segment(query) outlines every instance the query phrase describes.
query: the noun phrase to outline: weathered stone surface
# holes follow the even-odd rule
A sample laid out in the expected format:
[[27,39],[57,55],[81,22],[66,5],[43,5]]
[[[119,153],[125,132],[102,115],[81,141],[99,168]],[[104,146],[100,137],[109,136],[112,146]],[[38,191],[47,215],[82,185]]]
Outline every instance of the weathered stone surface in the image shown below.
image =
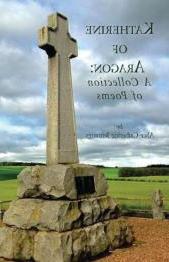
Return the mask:
[[99,220],[101,216],[101,208],[99,202],[99,198],[95,198],[90,200],[92,205],[92,209],[93,223],[96,223],[98,220],[99,222]]
[[73,170],[70,166],[66,165],[58,165],[56,166],[48,166],[50,167],[42,166],[28,167],[21,172],[18,176],[19,185],[18,188],[18,197],[21,198],[38,197],[47,198],[51,198],[56,199],[65,197],[68,198],[72,199],[76,198],[77,194],[76,192],[75,185]]
[[3,258],[0,258],[0,262],[17,262],[13,260],[11,260],[7,259],[9,260],[7,260]]
[[51,232],[25,230],[8,227],[4,227],[0,228],[0,257],[3,258],[25,261],[32,259],[37,262],[44,262],[48,261],[53,262],[61,262],[84,261],[83,259],[93,257],[102,253],[106,251],[111,248],[113,249],[132,244],[133,240],[133,234],[131,228],[127,226],[125,222],[120,220],[110,220],[103,223],[102,222],[89,226],[61,233],[50,231]]
[[[78,199],[94,197],[99,196],[106,195],[108,187],[107,182],[104,176],[100,170],[94,166],[77,164],[71,165],[60,165],[53,166],[41,166],[29,167],[23,170],[18,176],[19,185],[18,190],[18,198],[35,198],[39,197],[44,198],[58,199],[62,198],[73,199]],[[77,190],[75,179],[78,176],[93,176],[95,185],[95,192],[90,194],[78,195]]]
[[87,235],[85,230],[78,229],[80,230],[73,230],[72,233],[72,255],[73,253],[72,257],[72,261],[83,261],[83,258],[87,255],[86,252],[87,240],[88,242],[87,237]]
[[103,220],[106,220],[112,218],[116,218],[120,215],[120,211],[118,206],[110,196],[105,196],[107,197],[103,197],[98,199],[100,208],[101,210],[101,215]]
[[85,200],[80,202],[80,209],[83,215],[82,220],[83,218],[83,225],[87,226],[92,224],[93,220],[93,218],[92,213],[93,213],[91,201],[88,201],[87,199]]
[[111,248],[114,249],[124,246],[131,245],[134,240],[134,235],[131,227],[127,225],[125,221],[121,219],[117,219],[119,220],[110,220],[106,222],[105,223],[105,231],[106,237],[108,241]]
[[108,249],[109,245],[108,238],[107,240],[106,235],[104,229],[104,224],[100,223],[98,223],[94,225],[86,228],[87,240],[87,252],[91,257],[96,256],[101,253],[106,251]]
[[63,233],[58,233],[50,232],[52,233],[43,232],[37,233],[35,239],[34,256],[36,261],[41,262],[46,262],[45,258],[47,257],[50,262],[62,262],[83,261],[84,257],[89,257],[95,256],[107,250],[109,246],[109,243],[106,237],[104,230],[104,224],[98,222],[97,224],[83,228]]
[[73,246],[72,239],[72,232],[66,233],[68,232],[63,233],[59,233],[51,232],[50,233],[46,232],[40,232],[36,235],[35,239],[34,252],[34,258],[36,262],[44,262],[48,261],[53,262],[69,262],[71,261],[72,251],[72,244]]
[[81,227],[81,221],[80,219],[81,213],[78,207],[78,201],[52,201],[37,199],[21,199],[12,202],[9,208],[5,213],[3,221],[6,224],[20,228],[25,229],[29,229],[34,228],[40,230],[54,230],[60,232],[70,230],[74,227],[74,228]]
[[34,238],[35,232],[31,231],[27,231],[14,228],[6,227],[0,227],[0,257],[1,257],[9,259],[17,259],[22,261],[23,260],[28,260],[32,258],[33,256],[33,252]]
[[63,200],[55,200],[31,199],[19,199],[12,202],[8,210],[5,212],[3,222],[8,225],[13,226],[24,229],[31,229],[46,230],[48,231],[53,230],[58,232],[62,232],[83,226],[87,226],[95,223],[96,222],[104,221],[112,217],[118,217],[118,207],[110,197],[106,196],[102,197],[88,199],[75,201]]
[[165,219],[164,210],[163,196],[162,192],[158,189],[153,192],[152,201],[152,208],[153,218],[156,219],[161,219],[161,220]]

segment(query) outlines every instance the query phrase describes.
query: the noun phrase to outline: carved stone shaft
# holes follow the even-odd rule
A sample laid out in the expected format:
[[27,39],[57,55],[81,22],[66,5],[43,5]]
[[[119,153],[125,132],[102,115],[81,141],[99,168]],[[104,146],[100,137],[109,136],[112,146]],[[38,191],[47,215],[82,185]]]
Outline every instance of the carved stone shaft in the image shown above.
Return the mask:
[[74,163],[78,163],[78,153],[76,132],[75,119],[73,96],[72,87],[71,72],[70,59],[77,56],[77,45],[76,40],[71,37],[68,31],[68,23],[67,18],[57,12],[56,14],[49,15],[48,20],[48,26],[39,30],[39,47],[45,50],[48,55],[48,83],[47,106],[47,120],[48,124],[47,129],[47,165],[55,165],[59,163],[65,164]]

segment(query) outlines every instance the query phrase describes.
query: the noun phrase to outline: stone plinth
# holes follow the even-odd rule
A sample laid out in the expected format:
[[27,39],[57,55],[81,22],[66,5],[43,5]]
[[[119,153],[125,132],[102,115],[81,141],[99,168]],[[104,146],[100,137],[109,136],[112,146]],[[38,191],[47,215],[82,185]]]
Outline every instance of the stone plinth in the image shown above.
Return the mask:
[[[65,165],[60,164],[55,166],[42,166],[28,167],[21,172],[18,177],[19,184],[18,189],[18,198],[34,198],[55,199],[77,199],[95,197],[106,195],[108,187],[107,182],[102,172],[97,168],[93,166],[79,164]],[[76,180],[77,177],[89,177],[93,178],[94,182],[94,192],[86,194],[78,194]]]
[[[107,194],[107,183],[102,173],[96,168],[91,166],[72,164],[74,165],[40,166],[32,167],[24,169],[18,177],[19,181],[19,191],[18,195],[20,198],[12,202],[9,208],[5,213],[3,221],[4,225],[0,230],[0,258],[4,258],[9,260],[45,262],[47,257],[49,262],[64,262],[81,261],[84,259],[89,259],[109,250],[110,248],[114,249],[122,246],[131,244],[133,240],[133,235],[130,227],[119,219],[120,213],[118,206]],[[89,189],[86,185],[86,181],[89,182]],[[78,185],[81,188],[77,190]]]
[[12,202],[9,208],[6,212],[4,216],[3,222],[8,225],[18,227],[16,228],[29,229],[44,230],[49,231],[53,230],[58,232],[62,232],[94,224],[94,223],[99,222],[118,217],[119,213],[119,208],[111,198],[107,196],[103,197],[93,198],[89,199],[76,201],[60,201],[52,200],[52,201],[40,199],[22,199]]
[[82,228],[60,233],[53,231],[49,232],[45,231],[25,230],[5,226],[0,229],[0,257],[4,258],[11,260],[28,261],[28,260],[40,262],[46,262],[47,259],[50,262],[62,262],[81,261],[84,259],[94,257],[101,253],[111,249],[131,244],[133,240],[133,236],[131,228],[126,226],[126,224],[121,220],[111,220],[105,222],[97,223],[93,225]]

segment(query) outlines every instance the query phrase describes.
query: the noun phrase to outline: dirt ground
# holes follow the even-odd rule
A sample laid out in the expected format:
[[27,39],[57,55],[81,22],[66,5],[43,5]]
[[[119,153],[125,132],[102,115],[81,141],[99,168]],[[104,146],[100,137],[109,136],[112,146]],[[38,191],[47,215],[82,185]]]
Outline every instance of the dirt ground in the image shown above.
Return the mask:
[[127,218],[128,224],[133,225],[133,228],[135,235],[136,240],[132,247],[128,248],[118,249],[112,252],[109,256],[96,260],[94,261],[101,262],[169,262],[169,220],[161,221],[151,219],[137,218]]

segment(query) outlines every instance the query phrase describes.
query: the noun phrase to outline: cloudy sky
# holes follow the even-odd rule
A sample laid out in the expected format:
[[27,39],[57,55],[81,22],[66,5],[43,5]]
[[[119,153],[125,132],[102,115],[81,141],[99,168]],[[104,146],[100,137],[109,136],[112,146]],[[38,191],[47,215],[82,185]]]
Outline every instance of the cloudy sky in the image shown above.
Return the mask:
[[[88,0],[84,1],[74,0],[41,0],[19,0],[0,0],[0,10],[1,14],[0,25],[0,161],[38,161],[45,162],[46,119],[45,118],[46,108],[47,58],[46,53],[37,47],[37,30],[47,23],[47,15],[56,12],[61,12],[69,18],[69,30],[71,35],[78,40],[79,56],[71,61],[72,65],[73,89],[74,93],[80,161],[84,163],[97,164],[102,164],[106,166],[142,166],[155,163],[163,163],[168,164],[169,140],[169,100],[169,23],[168,16],[169,0],[119,0]],[[90,88],[87,84],[88,79],[114,79],[120,76],[128,79],[134,76],[129,74],[91,74],[90,64],[125,64],[136,63],[140,59],[145,69],[144,75],[137,76],[141,84],[137,87]],[[146,22],[154,22],[154,35],[85,35],[85,25],[142,25]],[[118,101],[108,100],[101,101],[97,99],[97,93],[118,93],[124,90],[128,92],[135,91],[142,93],[143,99],[136,102],[131,99]],[[87,138],[86,134],[101,134],[106,133],[137,133],[142,134],[153,133],[153,139],[131,139],[97,138],[91,139]],[[128,52],[122,55],[112,53],[112,44],[127,44]],[[151,81],[153,85],[145,87],[142,82],[146,75]],[[122,130],[116,127],[122,125]]]

